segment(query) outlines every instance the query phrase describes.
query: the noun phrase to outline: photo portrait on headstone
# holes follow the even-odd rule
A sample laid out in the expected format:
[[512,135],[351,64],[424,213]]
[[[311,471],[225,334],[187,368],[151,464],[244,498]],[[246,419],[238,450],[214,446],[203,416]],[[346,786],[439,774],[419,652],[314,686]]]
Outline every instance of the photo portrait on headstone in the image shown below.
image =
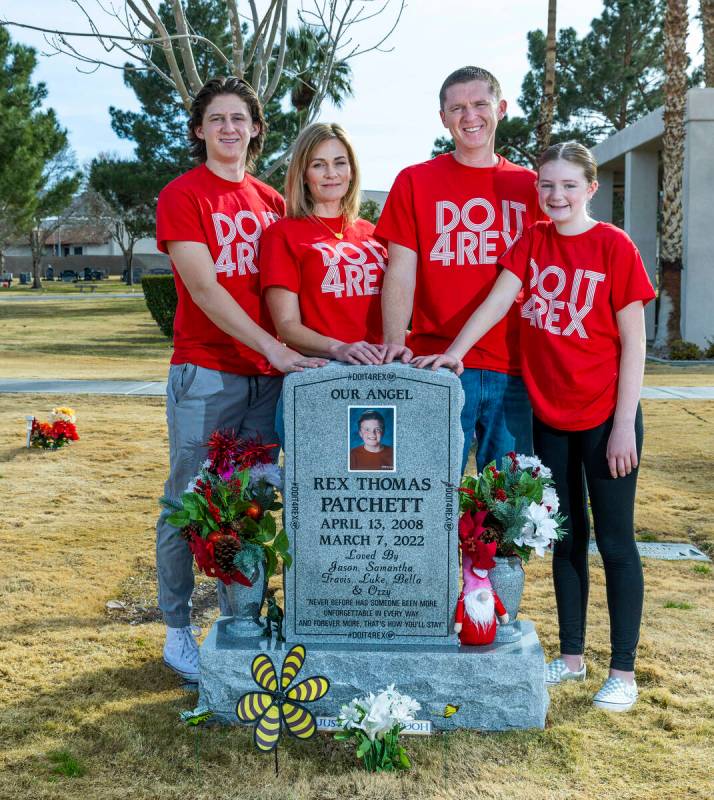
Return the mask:
[[382,406],[368,407],[348,406],[348,471],[396,471],[396,408],[392,406]]

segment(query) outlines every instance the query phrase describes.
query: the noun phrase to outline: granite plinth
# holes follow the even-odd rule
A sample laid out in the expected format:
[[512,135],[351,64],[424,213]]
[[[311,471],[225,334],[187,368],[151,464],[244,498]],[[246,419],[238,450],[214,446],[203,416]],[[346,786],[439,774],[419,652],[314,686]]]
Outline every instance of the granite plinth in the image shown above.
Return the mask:
[[[316,643],[308,644],[306,661],[296,680],[319,674],[329,677],[332,687],[324,699],[307,705],[316,716],[336,717],[341,705],[356,697],[395,682],[397,689],[417,699],[423,708],[418,718],[430,720],[435,728],[443,730],[462,728],[495,731],[544,727],[549,698],[544,681],[544,654],[532,621],[518,620],[522,635],[519,642],[478,647],[382,644],[378,645]],[[212,627],[200,649],[199,705],[211,707],[218,721],[236,723],[235,704],[243,692],[257,690],[250,673],[251,662],[258,652],[268,652],[279,672],[285,654],[293,645],[266,639],[236,639],[226,633],[226,619],[221,618]],[[448,720],[442,716],[446,703],[460,704],[460,711]]]

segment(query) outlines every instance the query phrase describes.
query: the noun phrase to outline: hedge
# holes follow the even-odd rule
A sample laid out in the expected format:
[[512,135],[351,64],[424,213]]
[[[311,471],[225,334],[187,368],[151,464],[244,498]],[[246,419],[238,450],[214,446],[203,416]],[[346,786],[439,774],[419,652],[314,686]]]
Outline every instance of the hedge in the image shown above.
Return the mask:
[[173,275],[144,275],[141,280],[145,299],[148,309],[164,335],[169,338],[173,338],[173,324],[177,303],[177,295]]

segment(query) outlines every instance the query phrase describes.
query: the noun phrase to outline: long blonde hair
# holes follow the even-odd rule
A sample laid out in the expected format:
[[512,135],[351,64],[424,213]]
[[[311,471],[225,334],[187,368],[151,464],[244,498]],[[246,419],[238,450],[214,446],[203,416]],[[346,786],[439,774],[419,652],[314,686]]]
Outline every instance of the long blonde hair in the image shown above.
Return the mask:
[[337,139],[345,146],[351,170],[351,178],[348,190],[341,202],[341,210],[345,217],[348,225],[352,223],[359,217],[360,197],[360,172],[353,146],[344,129],[336,123],[314,123],[303,130],[297,140],[286,175],[285,186],[285,195],[288,217],[306,217],[314,214],[314,202],[305,183],[305,175],[315,148],[323,142],[332,139]]

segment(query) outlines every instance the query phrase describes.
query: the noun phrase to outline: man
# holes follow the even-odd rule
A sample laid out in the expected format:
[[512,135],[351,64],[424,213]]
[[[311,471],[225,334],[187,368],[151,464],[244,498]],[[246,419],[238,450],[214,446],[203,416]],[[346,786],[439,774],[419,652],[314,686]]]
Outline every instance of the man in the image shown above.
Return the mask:
[[[375,232],[389,243],[389,262],[382,293],[385,343],[390,344],[384,362],[444,352],[477,306],[484,300],[497,275],[497,258],[515,241],[523,229],[539,218],[534,172],[511,163],[495,153],[496,127],[507,111],[497,79],[484,69],[467,65],[447,77],[440,90],[441,121],[452,135],[455,151],[405,169],[396,178]],[[518,313],[515,304],[508,316],[477,343],[464,358],[465,372],[460,376],[466,397],[461,421],[464,432],[463,471],[475,433],[477,441],[476,460],[480,472],[486,464],[512,450],[527,453],[532,451],[531,410],[520,375],[518,341]],[[411,317],[411,332],[406,332]]]
[[[170,450],[170,474],[164,490],[167,497],[177,500],[206,457],[205,443],[213,430],[230,428],[243,437],[259,437],[265,443],[278,442],[274,429],[275,409],[283,378],[279,374],[322,365],[325,361],[305,357],[279,343],[260,301],[257,253],[260,234],[285,211],[281,195],[246,172],[262,149],[266,126],[259,99],[248,83],[232,77],[208,80],[193,100],[189,125],[190,151],[200,165],[168,184],[160,194],[157,211],[157,245],[172,258],[178,301],[174,324],[174,349],[167,386],[167,416]],[[194,585],[192,556],[185,541],[166,523],[166,511],[157,523],[157,567],[160,605],[167,628],[164,662],[186,680],[198,681],[198,649],[190,625],[190,600]],[[219,583],[221,610],[227,612],[228,606]]]

